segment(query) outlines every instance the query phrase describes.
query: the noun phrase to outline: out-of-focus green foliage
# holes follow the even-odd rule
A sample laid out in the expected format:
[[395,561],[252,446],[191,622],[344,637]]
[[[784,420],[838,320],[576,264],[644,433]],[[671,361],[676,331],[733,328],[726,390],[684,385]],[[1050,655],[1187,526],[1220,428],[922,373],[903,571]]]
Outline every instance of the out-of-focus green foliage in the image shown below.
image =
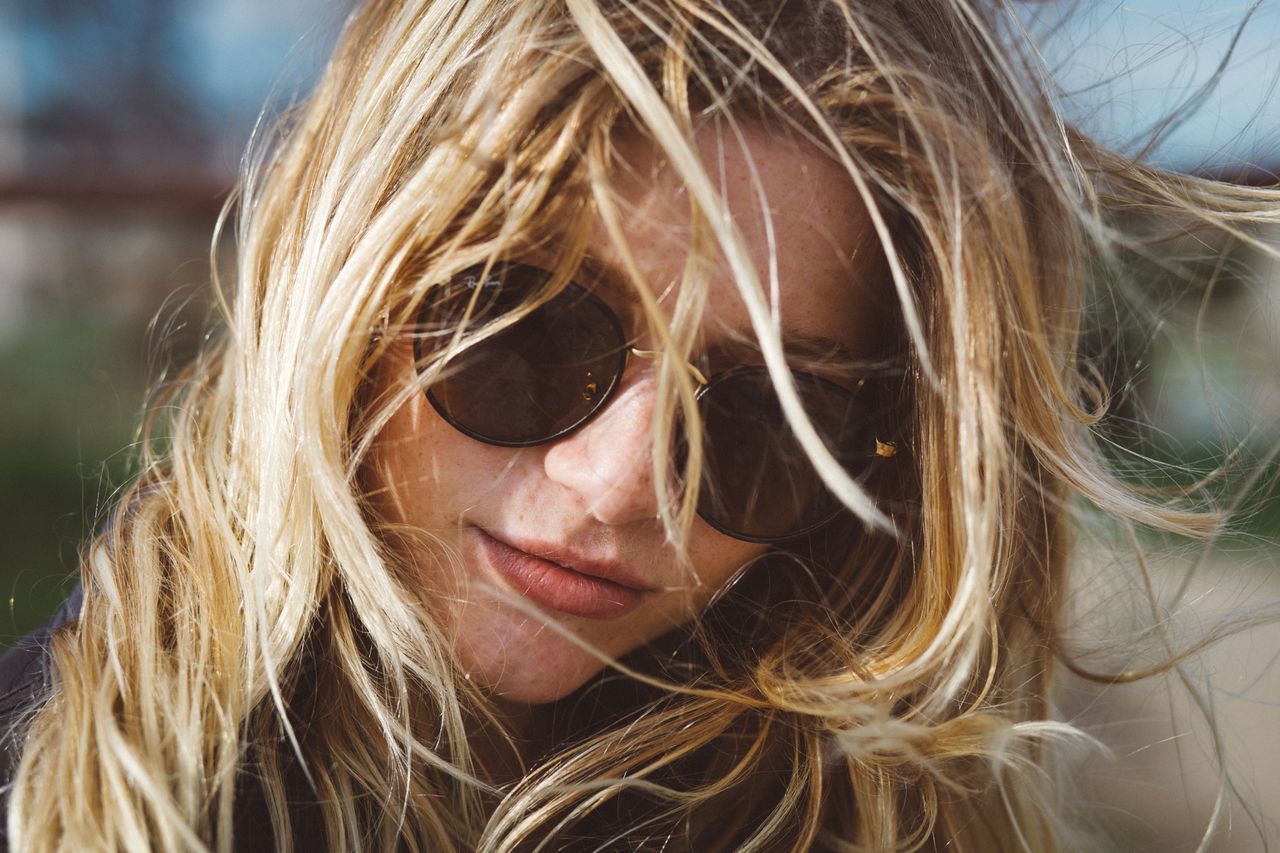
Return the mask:
[[[1228,515],[1224,540],[1280,539],[1280,460],[1275,459],[1280,437],[1276,396],[1280,389],[1280,343],[1275,326],[1280,300],[1280,263],[1258,247],[1240,240],[1204,232],[1189,231],[1145,246],[1139,243],[1121,256],[1123,263],[1095,269],[1095,286],[1086,317],[1082,354],[1107,384],[1110,396],[1106,417],[1095,427],[1113,471],[1154,499]],[[1137,220],[1126,225],[1132,232],[1160,234],[1163,223]],[[1254,236],[1275,245],[1280,235],[1260,229]]]
[[116,487],[128,475],[132,435],[143,398],[143,337],[134,323],[105,325],[101,316],[74,313],[29,323],[0,346],[0,384],[5,402],[0,408],[0,539],[4,544],[4,559],[0,569],[0,588],[4,604],[0,617],[0,644],[5,646],[40,624],[54,611],[78,578],[78,556],[81,545],[112,505]]

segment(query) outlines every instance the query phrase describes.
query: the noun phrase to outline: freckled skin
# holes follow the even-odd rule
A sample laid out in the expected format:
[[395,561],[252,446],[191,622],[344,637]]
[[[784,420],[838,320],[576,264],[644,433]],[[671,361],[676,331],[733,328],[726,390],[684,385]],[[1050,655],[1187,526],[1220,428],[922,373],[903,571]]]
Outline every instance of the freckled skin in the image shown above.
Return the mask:
[[[539,609],[582,640],[616,658],[687,621],[744,564],[767,547],[726,537],[698,519],[687,542],[697,577],[689,577],[677,562],[657,518],[657,497],[651,474],[649,428],[656,390],[653,362],[632,358],[615,398],[586,426],[554,443],[523,449],[498,448],[469,438],[445,423],[421,394],[399,409],[380,436],[368,472],[376,489],[381,489],[380,510],[393,521],[428,532],[438,540],[434,549],[421,537],[406,537],[401,545],[420,574],[423,599],[445,614],[461,661],[472,679],[509,705],[535,705],[564,697],[601,668],[599,660],[547,627]],[[835,163],[813,149],[750,125],[742,127],[772,214],[783,330],[833,338],[857,355],[872,353],[879,322],[869,303],[875,268],[866,212],[854,188]],[[661,591],[649,593],[639,607],[616,619],[587,619],[540,608],[510,589],[484,558],[475,526],[509,539],[557,543],[581,554],[623,562]],[[627,237],[641,272],[658,291],[681,278],[689,236],[687,191],[653,146],[636,135],[618,139],[620,160],[629,166],[618,178]],[[707,172],[719,182],[758,271],[767,288],[769,243],[747,155],[731,136],[720,141],[708,126],[696,136]],[[750,323],[726,263],[715,269],[701,336],[709,346],[731,334],[750,335]],[[407,338],[383,361],[373,381],[386,392],[413,380],[412,343]],[[599,221],[590,242],[591,253],[618,268],[623,265]],[[439,546],[456,555],[458,572],[449,571],[438,558]],[[511,601],[513,596],[535,612],[529,614]]]

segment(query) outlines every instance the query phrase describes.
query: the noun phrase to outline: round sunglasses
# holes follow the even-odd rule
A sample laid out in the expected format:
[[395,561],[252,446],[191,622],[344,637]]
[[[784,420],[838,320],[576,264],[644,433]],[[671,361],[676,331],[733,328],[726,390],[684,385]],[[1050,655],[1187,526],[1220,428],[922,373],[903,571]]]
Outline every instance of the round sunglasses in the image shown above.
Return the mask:
[[[633,348],[617,315],[602,299],[579,285],[572,283],[526,315],[450,357],[425,393],[443,420],[471,438],[492,445],[517,448],[551,443],[583,426],[605,407],[618,387],[630,358],[658,355]],[[766,368],[738,366],[707,379],[690,364],[699,386],[696,399],[703,426],[703,460],[697,510],[700,517],[718,531],[745,541],[775,543],[810,533],[834,519],[844,508],[823,483],[788,425]],[[414,348],[420,370],[431,355],[451,346],[461,325],[479,329],[528,303],[550,283],[551,272],[525,264],[504,263],[467,269],[431,292],[421,309]],[[875,434],[871,380],[863,379],[854,390],[805,372],[792,372],[805,412],[833,455],[852,476],[865,477],[885,451]],[[682,430],[677,429],[673,452],[676,471],[683,470],[687,452]]]

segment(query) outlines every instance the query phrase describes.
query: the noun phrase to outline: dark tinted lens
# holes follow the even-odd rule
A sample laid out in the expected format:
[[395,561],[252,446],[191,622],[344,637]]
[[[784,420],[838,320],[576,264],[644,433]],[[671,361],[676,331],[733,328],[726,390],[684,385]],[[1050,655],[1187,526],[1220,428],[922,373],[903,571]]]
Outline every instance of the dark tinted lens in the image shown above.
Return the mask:
[[[766,372],[753,369],[732,372],[715,380],[702,394],[699,404],[704,423],[704,468],[698,511],[708,522],[733,535],[764,540],[781,539],[821,523],[838,511],[839,503],[828,493],[788,425]],[[870,402],[835,384],[803,374],[796,377],[800,397],[820,436],[850,473],[857,476],[860,466],[873,456],[874,436],[868,417]]]
[[[625,357],[624,334],[615,315],[602,301],[572,284],[558,295],[508,328],[463,351],[449,361],[442,376],[427,393],[439,413],[466,434],[491,443],[515,446],[538,444],[556,438],[584,422],[607,397],[620,376]],[[422,327],[428,341],[434,328],[441,337],[456,328],[476,287],[480,288],[470,329],[515,310],[545,283],[549,273],[530,267],[514,265],[498,269],[484,283],[477,282],[475,276],[460,276],[424,308]]]

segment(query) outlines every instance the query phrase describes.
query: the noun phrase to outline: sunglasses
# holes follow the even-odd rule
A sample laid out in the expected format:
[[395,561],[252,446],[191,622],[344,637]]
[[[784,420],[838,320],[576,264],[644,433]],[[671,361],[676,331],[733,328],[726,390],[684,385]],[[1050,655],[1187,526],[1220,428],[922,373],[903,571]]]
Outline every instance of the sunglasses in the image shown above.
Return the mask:
[[[657,356],[631,347],[621,320],[603,300],[578,284],[569,283],[557,294],[517,320],[450,357],[425,394],[443,420],[473,439],[492,445],[517,448],[552,443],[584,425],[604,409],[619,386],[630,358]],[[823,483],[787,423],[770,377],[763,367],[737,366],[707,379],[690,364],[699,386],[695,396],[703,427],[703,458],[697,512],[713,528],[743,541],[774,543],[810,533],[833,520],[844,508]],[[418,365],[455,342],[459,327],[480,328],[519,309],[546,289],[553,273],[524,264],[502,263],[466,269],[430,293],[421,310],[414,344]],[[851,477],[866,478],[885,450],[875,437],[873,381],[864,378],[852,389],[812,374],[792,372],[802,405],[822,440]],[[673,452],[676,471],[683,470],[688,450],[679,428]]]

